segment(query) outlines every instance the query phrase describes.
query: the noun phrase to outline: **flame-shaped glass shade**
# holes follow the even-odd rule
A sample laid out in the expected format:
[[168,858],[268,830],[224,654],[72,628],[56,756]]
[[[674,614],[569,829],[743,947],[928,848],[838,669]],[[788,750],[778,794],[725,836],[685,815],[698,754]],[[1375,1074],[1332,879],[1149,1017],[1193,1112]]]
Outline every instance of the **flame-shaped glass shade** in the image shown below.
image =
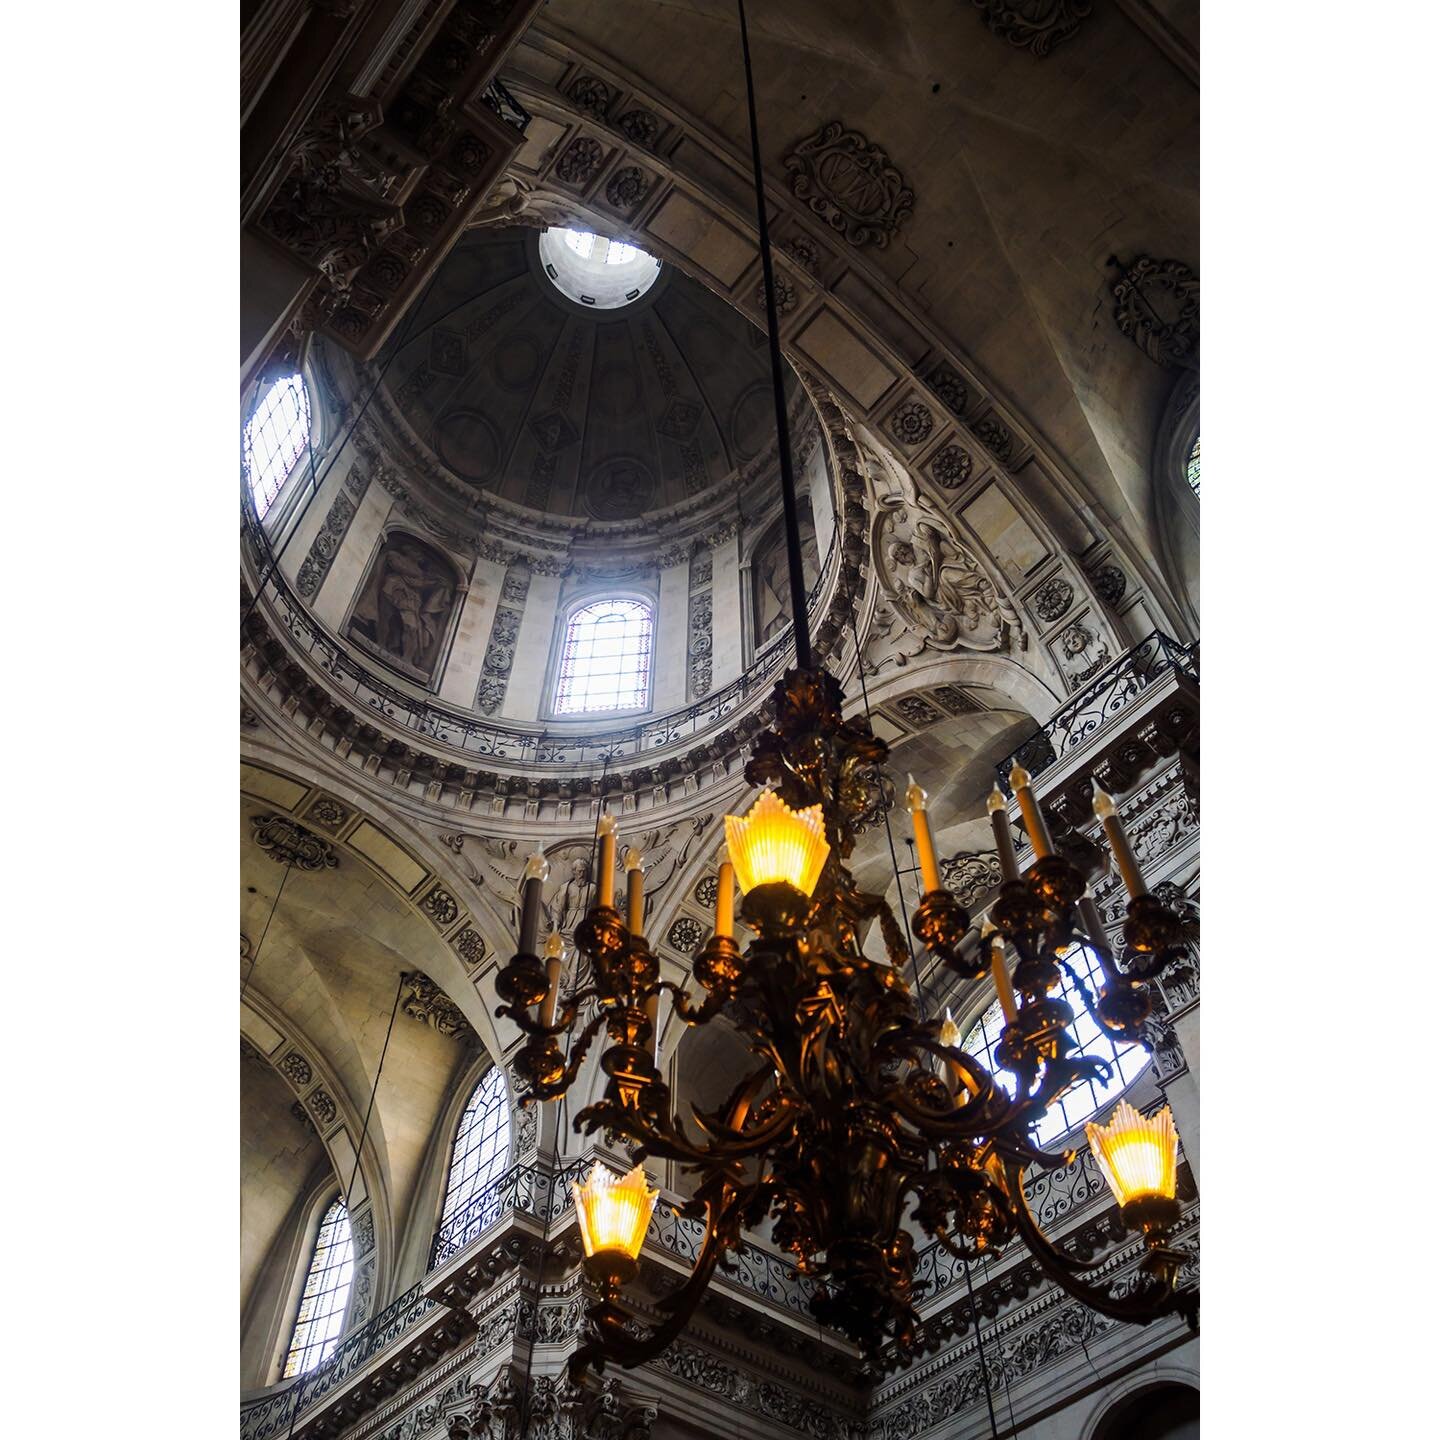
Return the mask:
[[822,807],[818,804],[795,812],[769,788],[764,790],[744,818],[725,815],[727,845],[739,885],[744,892],[769,883],[786,881],[808,897],[813,893],[830,850],[825,831]]
[[585,1253],[589,1257],[606,1250],[620,1250],[634,1260],[638,1257],[659,1190],[650,1189],[643,1168],[638,1165],[620,1180],[605,1165],[595,1164],[583,1186],[571,1181]]
[[1160,1198],[1172,1200],[1176,1193],[1177,1138],[1170,1109],[1167,1105],[1148,1118],[1122,1100],[1116,1108],[1107,1127],[1087,1123],[1086,1134],[1092,1151],[1115,1196],[1122,1207],[1135,1200]]

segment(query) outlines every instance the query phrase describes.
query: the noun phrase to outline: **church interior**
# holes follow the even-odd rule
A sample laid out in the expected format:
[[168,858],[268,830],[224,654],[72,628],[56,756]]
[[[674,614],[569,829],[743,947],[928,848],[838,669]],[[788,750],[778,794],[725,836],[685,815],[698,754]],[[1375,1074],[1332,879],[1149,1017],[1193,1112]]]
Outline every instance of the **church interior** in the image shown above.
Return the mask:
[[1189,0],[242,0],[240,52],[240,1440],[983,1440],[1187,1440],[1200,1434],[1200,3]]

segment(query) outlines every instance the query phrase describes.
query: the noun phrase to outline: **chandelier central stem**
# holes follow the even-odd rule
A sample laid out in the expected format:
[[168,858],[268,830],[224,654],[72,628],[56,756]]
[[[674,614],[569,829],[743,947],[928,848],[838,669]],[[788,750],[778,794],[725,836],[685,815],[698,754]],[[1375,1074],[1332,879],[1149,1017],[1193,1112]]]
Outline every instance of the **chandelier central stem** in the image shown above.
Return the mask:
[[784,388],[773,265],[764,189],[752,68],[744,0],[737,0],[747,95],[759,242],[761,256],[784,516],[789,589],[798,668],[809,670],[813,665],[808,620],[807,599],[802,563],[798,505],[792,460]]

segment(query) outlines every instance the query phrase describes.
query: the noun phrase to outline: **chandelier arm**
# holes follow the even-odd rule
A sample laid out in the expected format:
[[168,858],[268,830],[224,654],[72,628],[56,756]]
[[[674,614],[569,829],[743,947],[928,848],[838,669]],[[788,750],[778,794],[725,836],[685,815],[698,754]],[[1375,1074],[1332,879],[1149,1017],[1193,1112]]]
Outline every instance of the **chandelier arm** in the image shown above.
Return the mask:
[[1177,1289],[1179,1272],[1189,1255],[1168,1245],[1168,1227],[1145,1230],[1146,1253],[1140,1264],[1140,1272],[1129,1294],[1117,1295],[1085,1280],[1082,1276],[1108,1262],[1109,1256],[1082,1263],[1049,1242],[1040,1230],[1024,1196],[1018,1167],[1006,1167],[1016,1196],[1012,1212],[1019,1233],[1039,1265],[1063,1289],[1092,1308],[1117,1320],[1145,1324],[1171,1313],[1180,1315],[1192,1329],[1198,1329],[1199,1287]]
[[707,1197],[705,1238],[692,1273],[680,1289],[658,1301],[659,1308],[669,1312],[666,1319],[643,1335],[635,1335],[636,1318],[619,1304],[615,1294],[605,1291],[599,1301],[586,1312],[593,1326],[591,1339],[574,1354],[569,1363],[569,1374],[576,1383],[592,1364],[602,1374],[606,1363],[612,1361],[630,1370],[661,1354],[680,1333],[692,1317],[723,1254],[738,1244],[740,1215],[756,1186],[749,1186],[727,1199],[721,1207]]
[[559,1078],[551,1083],[541,1082],[533,1084],[530,1092],[521,1097],[523,1104],[537,1100],[544,1101],[558,1098],[566,1093],[577,1078],[579,1069],[598,1030],[605,1017],[604,1011],[600,1010],[591,1019],[572,1044],[569,1057]]
[[709,993],[699,1007],[693,1007],[688,991],[670,980],[660,980],[653,989],[655,994],[668,990],[672,995],[673,1011],[688,1025],[699,1025],[707,1023],[720,1013],[730,997],[719,989]]
[[560,1016],[550,1027],[532,1017],[528,1008],[518,1005],[502,1005],[496,1008],[496,1017],[509,1018],[529,1036],[553,1037],[565,1034],[571,1029],[583,1003],[588,1000],[601,998],[599,990],[592,986],[576,993],[563,1002],[558,1012]]

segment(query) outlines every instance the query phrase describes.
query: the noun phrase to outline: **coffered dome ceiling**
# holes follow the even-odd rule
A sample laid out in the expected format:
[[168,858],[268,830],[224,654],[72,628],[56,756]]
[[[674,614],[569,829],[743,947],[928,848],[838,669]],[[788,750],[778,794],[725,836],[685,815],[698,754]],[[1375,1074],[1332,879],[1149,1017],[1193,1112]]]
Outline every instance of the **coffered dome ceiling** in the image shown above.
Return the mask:
[[[462,487],[545,511],[603,521],[622,521],[693,500],[724,485],[774,441],[773,405],[764,335],[728,303],[670,265],[638,300],[618,308],[591,310],[563,295],[546,274],[535,230],[472,231],[443,264],[423,308],[382,359],[389,398],[416,439]],[[786,369],[792,396],[798,384]]]

